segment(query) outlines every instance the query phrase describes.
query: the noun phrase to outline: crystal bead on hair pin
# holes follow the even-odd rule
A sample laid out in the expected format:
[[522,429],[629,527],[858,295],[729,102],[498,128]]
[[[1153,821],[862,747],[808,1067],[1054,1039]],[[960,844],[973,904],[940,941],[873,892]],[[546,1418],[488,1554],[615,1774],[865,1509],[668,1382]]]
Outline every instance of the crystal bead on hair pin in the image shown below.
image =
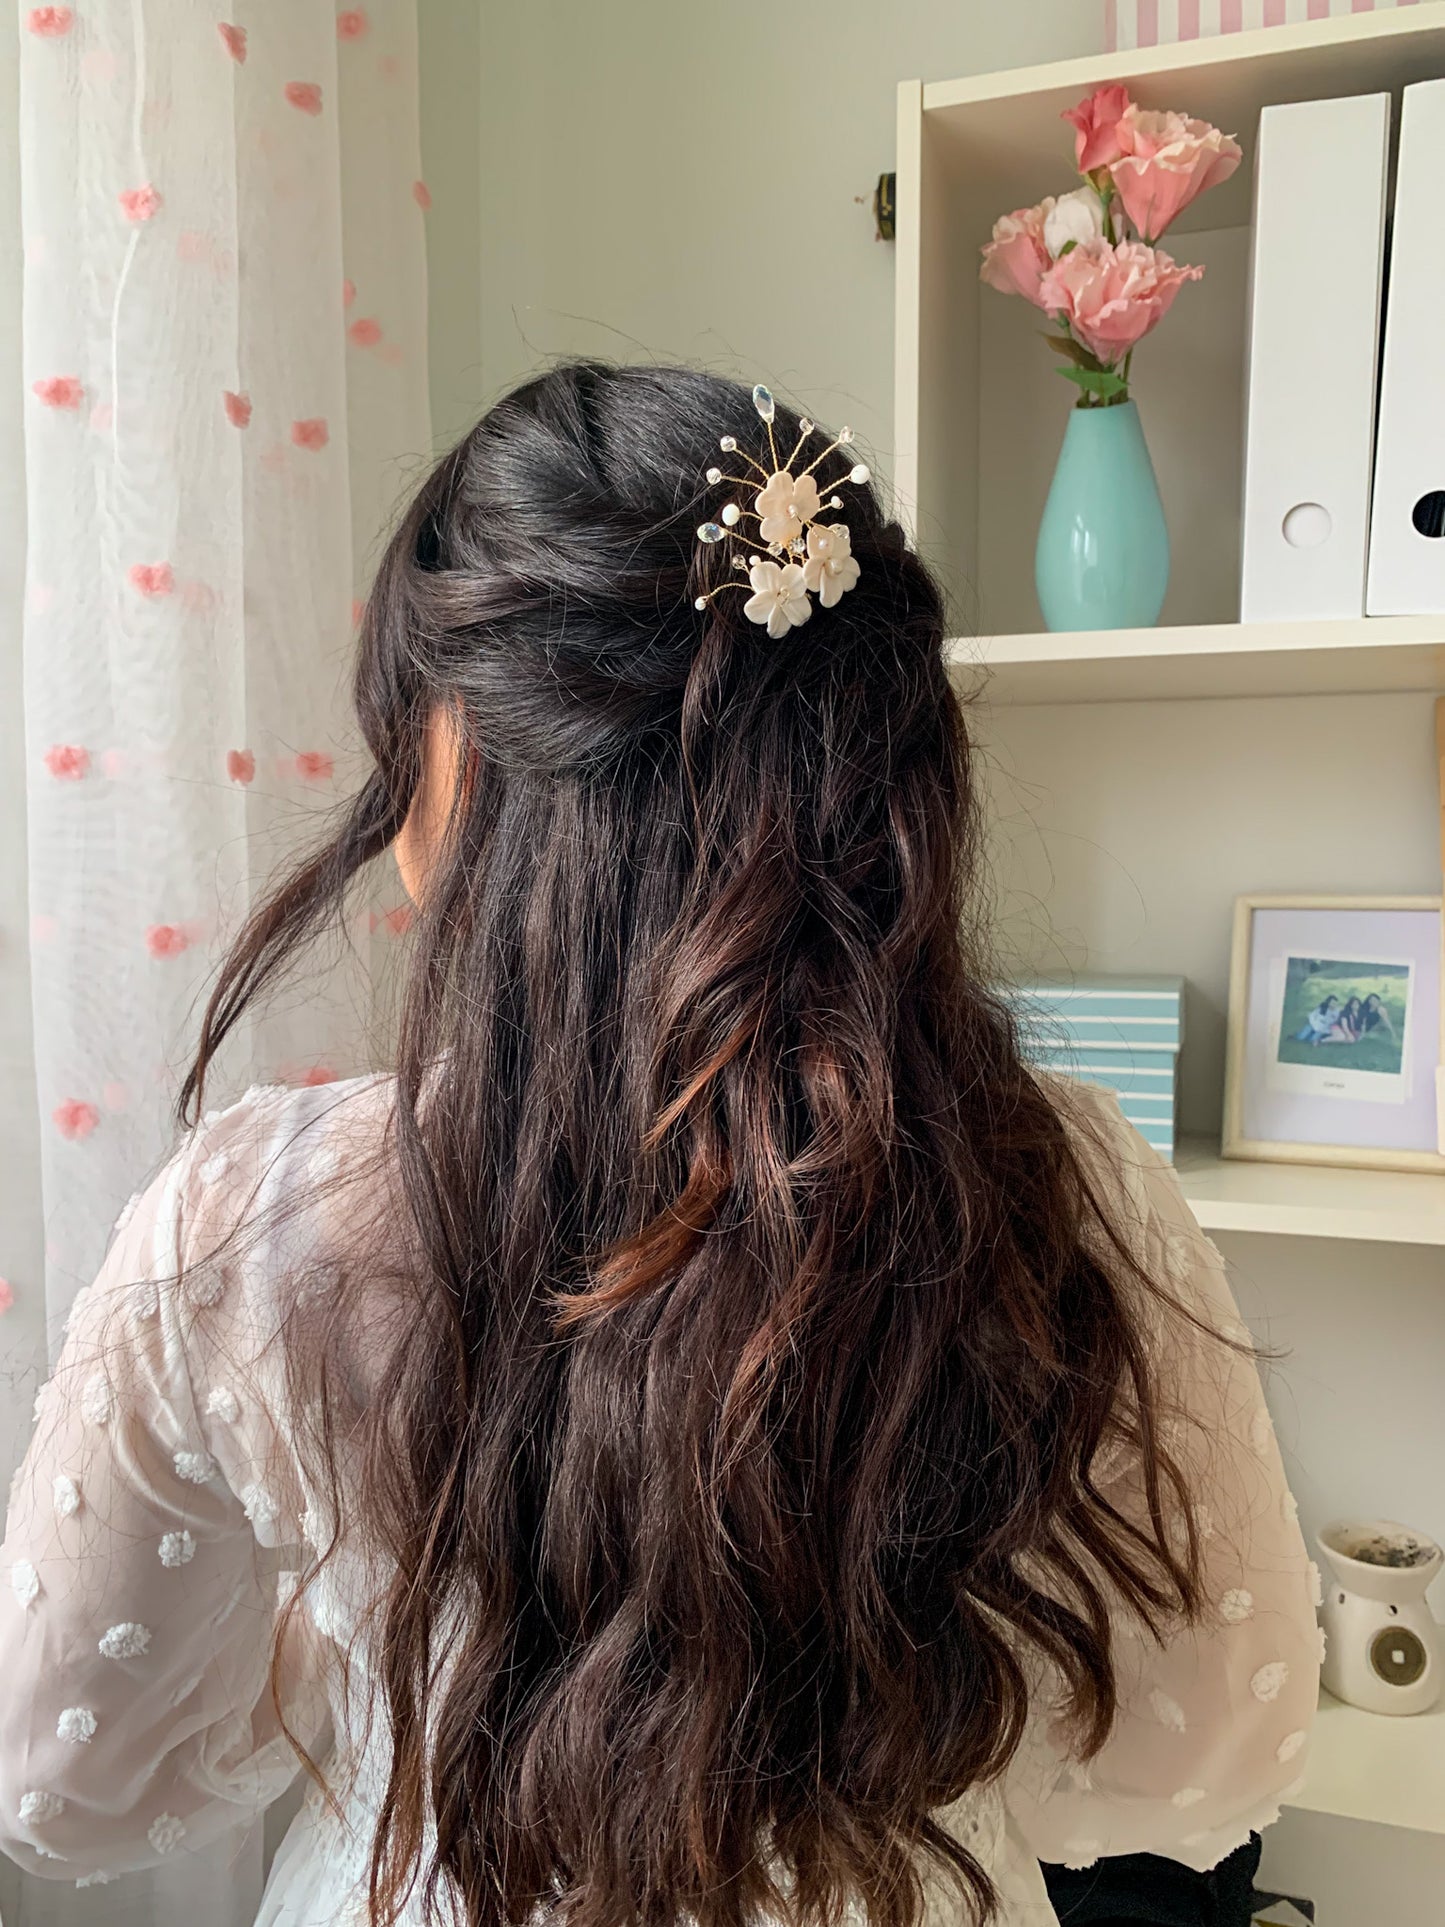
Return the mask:
[[[832,608],[859,580],[860,566],[851,549],[851,534],[845,522],[823,522],[823,512],[841,510],[844,501],[835,491],[844,482],[865,486],[871,478],[867,464],[854,463],[846,474],[825,485],[830,491],[825,501],[814,473],[827,458],[853,442],[853,430],[847,426],[804,468],[794,473],[805,444],[817,430],[811,418],[799,417],[799,438],[786,461],[780,461],[775,438],[776,401],[768,387],[758,383],[752,390],[753,404],[766,430],[769,466],[740,449],[735,435],[722,435],[718,445],[724,454],[739,454],[751,475],[728,475],[714,465],[705,472],[709,487],[726,483],[752,493],[752,506],[733,500],[697,529],[698,542],[711,548],[727,538],[743,544],[752,554],[733,554],[731,568],[747,573],[747,583],[730,580],[695,598],[694,607],[703,611],[724,589],[747,587],[752,591],[742,613],[776,640],[811,618],[814,596],[823,608]],[[756,525],[755,534],[740,527],[744,519]]]

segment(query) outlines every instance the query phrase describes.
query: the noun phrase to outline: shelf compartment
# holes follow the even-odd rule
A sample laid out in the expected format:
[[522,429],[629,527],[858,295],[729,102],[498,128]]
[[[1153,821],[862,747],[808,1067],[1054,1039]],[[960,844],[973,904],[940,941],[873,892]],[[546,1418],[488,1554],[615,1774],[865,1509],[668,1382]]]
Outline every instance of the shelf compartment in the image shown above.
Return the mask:
[[[1445,1247],[1445,1177],[1351,1168],[1222,1159],[1213,1140],[1182,1138],[1175,1160],[1182,1190],[1201,1225],[1210,1232],[1246,1232]],[[1445,1780],[1445,1730],[1442,1726],[1441,1775]]]
[[1324,621],[1202,625],[1052,634],[1045,633],[951,640],[948,660],[966,684],[974,670],[983,678],[982,694],[994,704],[1084,703],[1166,699],[1445,691],[1445,617],[1427,616]]
[[1138,354],[1134,383],[1172,533],[1173,567],[1164,620],[1177,625],[1230,626],[1237,616],[1252,165],[1259,112],[1266,103],[1389,90],[1445,73],[1445,3],[1423,0],[1419,5],[955,81],[903,83],[898,92],[898,129],[894,481],[901,511],[949,594],[959,632],[1030,642],[1040,620],[1032,585],[1034,540],[1071,397],[1039,339],[1045,318],[978,283],[979,251],[997,215],[1072,185],[1070,131],[1059,114],[1103,82],[1122,81],[1145,106],[1171,106],[1212,120],[1242,140],[1247,160],[1229,183],[1198,201],[1169,233],[1170,252],[1207,270]]

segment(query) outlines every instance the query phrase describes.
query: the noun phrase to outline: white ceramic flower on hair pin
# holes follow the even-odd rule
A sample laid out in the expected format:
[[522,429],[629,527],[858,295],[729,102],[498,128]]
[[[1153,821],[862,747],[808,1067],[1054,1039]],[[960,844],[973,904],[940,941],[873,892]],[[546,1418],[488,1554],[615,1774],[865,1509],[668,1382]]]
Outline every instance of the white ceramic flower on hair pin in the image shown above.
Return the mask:
[[[852,442],[852,430],[846,427],[803,471],[793,469],[816,425],[801,417],[799,438],[786,462],[780,462],[774,437],[775,401],[769,390],[760,384],[753,389],[753,402],[767,430],[770,469],[739,448],[735,436],[721,437],[722,452],[739,455],[753,473],[751,477],[725,475],[719,467],[709,468],[706,479],[712,487],[726,482],[753,493],[752,507],[729,500],[717,520],[703,523],[697,531],[699,541],[710,546],[731,538],[754,553],[733,555],[733,568],[746,573],[746,582],[728,581],[694,600],[700,611],[726,589],[747,587],[752,591],[742,611],[749,621],[765,627],[775,641],[810,619],[814,594],[823,608],[832,608],[860,580],[860,565],[852,553],[850,530],[844,522],[823,522],[824,510],[841,510],[843,501],[835,492],[824,502],[814,472],[834,452]],[[861,486],[871,480],[868,466],[857,462],[842,480]],[[740,526],[745,518],[757,524],[756,538]]]

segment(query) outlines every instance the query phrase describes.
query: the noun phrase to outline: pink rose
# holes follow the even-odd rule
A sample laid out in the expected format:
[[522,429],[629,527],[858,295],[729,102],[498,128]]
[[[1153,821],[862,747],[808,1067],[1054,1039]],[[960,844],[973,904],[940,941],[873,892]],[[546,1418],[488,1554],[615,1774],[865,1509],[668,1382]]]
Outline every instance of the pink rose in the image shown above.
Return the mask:
[[1178,266],[1168,254],[1139,242],[1112,243],[1102,239],[1080,245],[1054,263],[1040,286],[1040,306],[1066,321],[1074,337],[1106,366],[1113,367],[1164,318],[1184,281],[1200,279],[1203,268]]
[[1229,178],[1241,162],[1240,144],[1208,123],[1171,112],[1148,112],[1131,105],[1118,126],[1123,151],[1110,165],[1117,194],[1134,229],[1147,240],[1156,241],[1198,195]]
[[1044,239],[1044,224],[1056,202],[1051,195],[1036,206],[999,217],[994,226],[991,241],[983,247],[980,279],[1001,292],[1019,294],[1036,306],[1040,305],[1039,288],[1042,279],[1052,264]]
[[1119,124],[1132,105],[1127,90],[1121,83],[1099,87],[1086,101],[1061,115],[1076,128],[1076,163],[1080,173],[1086,174],[1111,164],[1125,149],[1119,137]]

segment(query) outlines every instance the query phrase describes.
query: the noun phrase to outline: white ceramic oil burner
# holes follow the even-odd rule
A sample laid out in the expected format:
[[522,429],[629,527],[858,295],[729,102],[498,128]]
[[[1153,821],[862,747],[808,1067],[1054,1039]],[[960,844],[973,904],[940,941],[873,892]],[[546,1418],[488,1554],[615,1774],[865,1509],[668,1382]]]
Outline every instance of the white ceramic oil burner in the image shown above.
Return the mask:
[[1436,1703],[1445,1684],[1441,1631],[1425,1601],[1426,1590],[1442,1566],[1442,1549],[1430,1539],[1392,1520],[1335,1522],[1320,1531],[1319,1547],[1329,1570],[1323,1593],[1322,1619],[1327,1641],[1322,1671],[1324,1686],[1337,1698],[1368,1711],[1392,1716],[1424,1712]]

